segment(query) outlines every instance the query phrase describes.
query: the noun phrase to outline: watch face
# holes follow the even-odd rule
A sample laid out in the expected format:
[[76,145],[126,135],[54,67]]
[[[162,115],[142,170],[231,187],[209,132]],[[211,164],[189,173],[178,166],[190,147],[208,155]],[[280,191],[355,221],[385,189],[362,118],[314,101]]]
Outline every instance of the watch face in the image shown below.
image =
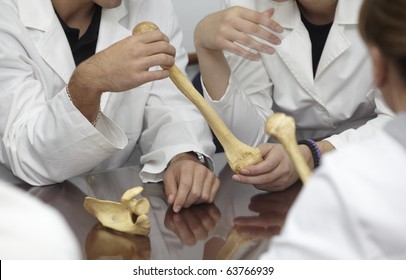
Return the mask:
[[204,155],[200,153],[196,152],[196,155],[199,161],[203,164],[205,164],[206,163]]

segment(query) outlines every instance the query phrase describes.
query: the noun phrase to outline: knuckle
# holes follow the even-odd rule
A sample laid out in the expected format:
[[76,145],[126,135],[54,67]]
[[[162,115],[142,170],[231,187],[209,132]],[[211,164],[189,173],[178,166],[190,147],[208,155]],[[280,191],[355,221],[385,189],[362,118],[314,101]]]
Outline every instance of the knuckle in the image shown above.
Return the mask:
[[210,202],[210,195],[207,193],[208,194],[204,193],[201,195],[201,200],[205,202]]
[[201,198],[202,195],[199,190],[193,188],[190,192],[189,195],[190,198],[194,201]]

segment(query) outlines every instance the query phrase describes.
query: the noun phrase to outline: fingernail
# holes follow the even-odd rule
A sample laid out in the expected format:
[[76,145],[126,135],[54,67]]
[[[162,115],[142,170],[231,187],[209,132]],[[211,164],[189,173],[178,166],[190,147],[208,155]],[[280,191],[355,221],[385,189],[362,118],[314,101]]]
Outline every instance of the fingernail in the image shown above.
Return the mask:
[[280,26],[277,26],[276,29],[277,32],[281,33],[285,30]]
[[180,212],[181,208],[182,207],[178,205],[174,207],[173,210],[176,214],[177,213]]
[[234,176],[233,174],[232,179],[238,182],[240,182],[240,180],[239,176],[235,175]]
[[167,200],[168,204],[173,204],[174,200],[174,196],[175,195],[171,194],[169,195]]
[[247,174],[245,175],[250,174],[250,171],[245,169],[244,170],[243,168],[240,172],[242,173],[240,174]]

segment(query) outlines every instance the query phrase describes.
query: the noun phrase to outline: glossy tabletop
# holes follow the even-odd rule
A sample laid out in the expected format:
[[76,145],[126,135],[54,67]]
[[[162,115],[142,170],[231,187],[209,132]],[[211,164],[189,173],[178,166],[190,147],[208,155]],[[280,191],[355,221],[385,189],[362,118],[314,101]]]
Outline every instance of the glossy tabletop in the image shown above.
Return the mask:
[[[290,207],[301,187],[297,184],[282,192],[271,193],[260,191],[249,185],[240,184],[232,180],[232,172],[225,162],[223,154],[216,154],[214,159],[221,183],[221,188],[213,204],[196,205],[175,214],[167,204],[163,184],[143,184],[139,177],[140,168],[136,166],[123,168],[105,172],[87,174],[75,177],[60,184],[42,187],[32,187],[14,178],[2,168],[0,175],[35,196],[59,210],[64,216],[76,235],[82,247],[84,259],[189,259],[256,259],[267,249],[271,237],[278,234]],[[150,201],[151,208],[148,214],[151,225],[151,230],[148,236],[144,236],[121,233],[104,227],[84,209],[83,203],[86,196],[107,200],[118,201],[126,190],[136,186],[144,186],[144,191],[135,198],[145,197]]]

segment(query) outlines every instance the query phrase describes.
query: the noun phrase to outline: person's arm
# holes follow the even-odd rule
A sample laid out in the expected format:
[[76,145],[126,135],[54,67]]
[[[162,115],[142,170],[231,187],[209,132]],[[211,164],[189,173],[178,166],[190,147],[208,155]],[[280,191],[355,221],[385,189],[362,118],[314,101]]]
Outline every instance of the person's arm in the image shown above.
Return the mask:
[[282,28],[277,23],[271,19],[274,10],[271,9],[262,13],[242,7],[233,7],[209,15],[199,22],[195,30],[195,45],[199,61],[199,65],[203,81],[207,91],[213,100],[220,100],[225,93],[230,75],[230,69],[222,51],[227,51],[250,60],[260,60],[258,52],[262,52],[271,54],[275,51],[273,47],[260,41],[258,38],[274,44],[279,44],[281,40],[265,28],[268,28],[277,32],[282,32]]
[[[90,170],[127,145],[127,136],[109,119],[102,116],[101,127],[95,129],[92,124],[98,114],[100,91],[118,91],[137,86],[153,79],[167,77],[167,71],[148,72],[150,65],[173,65],[174,48],[170,48],[162,32],[153,32],[140,36],[131,36],[94,56],[80,65],[69,84],[71,100],[53,69],[47,66],[30,38],[22,37],[27,33],[14,11],[4,13],[1,23],[0,38],[3,43],[0,46],[0,107],[0,129],[2,137],[0,159],[3,164],[12,170],[15,175],[32,185],[44,185],[62,181]],[[155,55],[160,52],[164,55]],[[129,49],[136,48],[134,52]]]
[[168,38],[158,30],[146,33],[128,37],[116,43],[110,47],[94,55],[79,65],[73,74],[68,85],[70,97],[73,103],[86,118],[91,122],[95,120],[98,113],[101,95],[104,92],[122,92],[139,86],[152,81],[163,79],[168,77],[168,71],[160,68],[156,68],[150,72],[150,68],[160,64],[165,69],[173,65],[174,61],[175,50],[172,46],[168,45]]

